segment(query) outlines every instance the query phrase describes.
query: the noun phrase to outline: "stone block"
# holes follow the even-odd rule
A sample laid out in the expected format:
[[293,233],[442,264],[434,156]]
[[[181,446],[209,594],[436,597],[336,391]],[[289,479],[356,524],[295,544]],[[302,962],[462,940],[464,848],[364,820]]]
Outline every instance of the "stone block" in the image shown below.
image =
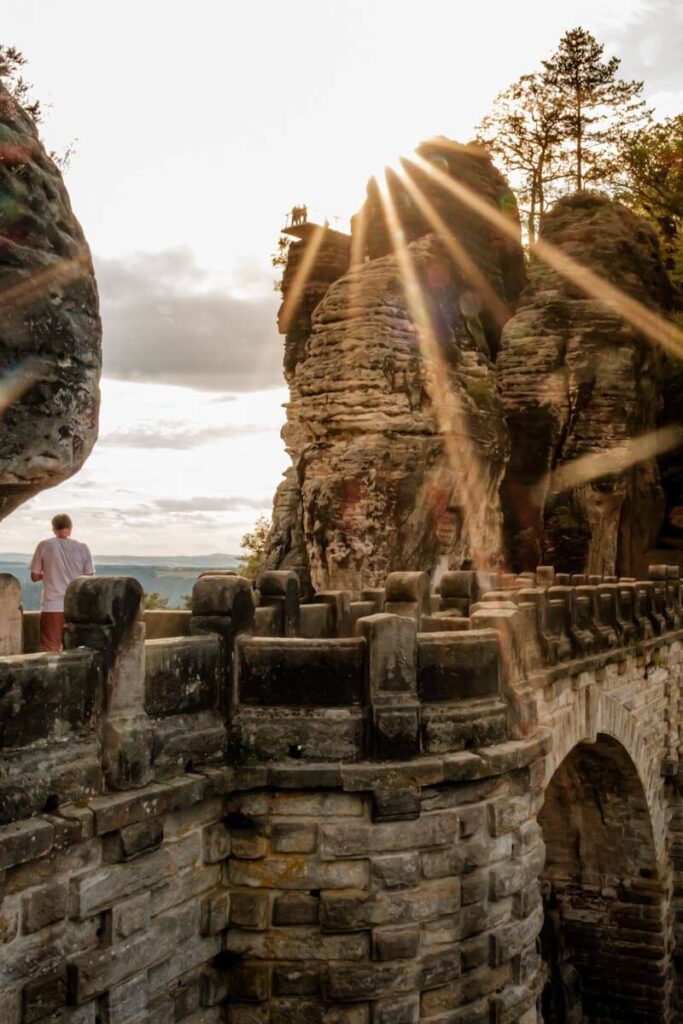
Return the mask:
[[293,889],[298,890],[352,888],[366,888],[369,882],[369,863],[361,859],[343,861],[321,862],[298,855],[283,855],[278,857],[270,856],[257,861],[251,861],[232,859],[229,865],[229,877],[231,884],[241,886],[255,886],[267,888]]
[[317,965],[313,966],[307,965],[283,965],[274,967],[272,981],[274,995],[317,995],[321,988],[322,976],[324,968]]
[[363,857],[371,853],[396,852],[409,849],[446,845],[455,841],[458,827],[457,816],[451,811],[426,815],[415,821],[385,822],[372,825],[351,823],[322,825],[320,846],[322,858],[326,860],[349,857]]
[[366,642],[361,638],[316,640],[263,637],[240,638],[237,645],[238,673],[238,696],[241,703],[274,706],[311,707],[360,705],[365,699],[365,658]]
[[0,870],[42,857],[51,849],[54,838],[54,828],[49,822],[39,818],[25,820],[6,825],[0,828]]
[[374,929],[372,933],[372,949],[373,959],[380,961],[391,961],[405,959],[412,959],[416,956],[420,943],[420,927],[410,927],[408,928],[388,928]]
[[72,878],[70,884],[70,913],[72,917],[82,920],[106,909],[118,901],[143,890],[148,889],[171,876],[175,868],[168,851],[162,848],[129,863],[109,866]]
[[309,1001],[298,998],[296,999],[282,999],[274,1000],[271,1004],[270,1024],[323,1024],[324,1007],[317,1001]]
[[278,631],[280,635],[287,637],[295,637],[299,635],[300,621],[299,605],[300,601],[300,591],[299,578],[294,571],[281,570],[275,571],[269,570],[261,574],[260,583],[261,605],[268,607],[274,607],[278,614]]
[[67,972],[66,963],[56,969],[39,975],[24,986],[22,994],[22,1024],[32,1024],[36,1021],[44,1019],[47,1015],[65,1004],[67,1000]]
[[420,1018],[420,999],[418,994],[409,997],[381,999],[375,1001],[372,1010],[372,1024],[416,1024]]
[[473,629],[468,632],[425,634],[418,638],[417,663],[417,676],[418,692],[422,701],[452,701],[482,697],[498,694],[500,690],[500,651],[498,633],[492,629]]
[[331,636],[342,637],[348,637],[352,635],[352,624],[349,592],[340,590],[329,590],[327,591],[318,591],[313,598],[313,602],[324,604],[329,608],[330,616],[330,630]]
[[162,818],[150,818],[143,821],[125,827],[118,832],[106,835],[103,845],[103,859],[108,863],[131,860],[158,847],[162,844],[164,835]]
[[201,934],[205,936],[214,936],[228,928],[230,909],[230,896],[227,890],[218,890],[204,897],[201,908]]
[[420,863],[419,854],[415,852],[406,852],[373,857],[371,863],[373,886],[388,889],[399,889],[406,888],[416,885],[420,877]]
[[230,838],[232,856],[242,859],[259,859],[265,857],[268,851],[268,842],[265,836],[250,832],[233,830]]
[[300,961],[304,963],[342,961],[360,963],[369,959],[369,941],[367,933],[336,935],[321,935],[317,928],[298,928],[274,929],[269,932],[242,932],[231,927],[225,934],[225,945],[228,952],[235,954],[243,960],[282,960],[291,962]]
[[241,632],[250,632],[253,627],[255,599],[252,582],[243,577],[231,575],[201,575],[193,586],[192,599],[192,613],[194,617],[229,616],[232,621],[233,636]]
[[313,896],[301,893],[293,893],[276,897],[273,906],[273,925],[280,926],[312,925],[317,924],[319,916],[319,899]]
[[317,827],[316,823],[288,822],[277,822],[272,825],[270,840],[271,850],[276,853],[311,853],[317,848]]
[[229,972],[210,966],[205,966],[200,977],[200,1000],[202,1006],[216,1006],[226,1000],[229,994]]
[[67,912],[68,898],[68,890],[66,882],[55,882],[29,891],[22,899],[22,923],[24,933],[29,934],[39,930],[65,917]]
[[408,787],[383,785],[378,787],[373,791],[372,810],[373,821],[412,820],[419,817],[421,812],[421,790],[416,787]]
[[159,717],[195,712],[215,708],[218,703],[222,667],[220,642],[218,637],[208,635],[147,641],[145,648],[145,709],[150,716]]
[[426,572],[392,572],[387,576],[386,583],[385,611],[414,619],[419,628],[422,617],[429,614],[431,610],[431,594],[429,576]]
[[232,890],[231,895],[229,913],[229,920],[231,925],[248,930],[262,930],[267,927],[269,919],[270,898],[268,893],[257,893]]
[[[3,739],[3,746],[19,749],[29,747],[36,743],[63,743],[66,737],[77,738],[82,735],[94,732],[97,712],[101,701],[99,673],[91,651],[62,652],[58,659],[52,654],[18,655],[0,659],[0,735]],[[0,811],[0,822],[9,820],[2,807]]]
[[349,1001],[372,1000],[393,996],[398,993],[410,994],[417,986],[418,969],[413,964],[359,964],[353,965],[329,964],[326,996],[331,1001]]
[[365,891],[346,891],[342,893],[323,893],[321,897],[321,927],[324,932],[357,931],[375,927],[403,924],[434,919],[442,916],[456,913],[460,905],[460,879],[452,877],[441,882],[427,883],[416,889],[404,891],[388,891],[371,894]]
[[230,993],[233,998],[243,1001],[263,1002],[268,999],[270,992],[270,967],[267,965],[251,963],[244,963],[233,967],[230,973]]
[[101,1010],[104,1024],[128,1024],[142,1015],[147,1008],[147,974],[139,974],[121,984],[112,988],[103,996]]
[[230,833],[224,822],[216,822],[206,826],[202,832],[202,841],[203,859],[205,863],[216,863],[224,860],[230,853]]
[[149,928],[151,907],[151,896],[148,891],[117,903],[113,906],[110,912],[111,941],[115,943],[126,939],[137,932],[143,931]]
[[420,752],[419,717],[419,707],[417,703],[410,705],[373,708],[373,746],[375,756],[384,760],[416,757]]
[[368,684],[371,697],[389,694],[416,695],[416,624],[410,620],[396,615],[382,614],[373,614],[358,621],[356,632],[368,642]]

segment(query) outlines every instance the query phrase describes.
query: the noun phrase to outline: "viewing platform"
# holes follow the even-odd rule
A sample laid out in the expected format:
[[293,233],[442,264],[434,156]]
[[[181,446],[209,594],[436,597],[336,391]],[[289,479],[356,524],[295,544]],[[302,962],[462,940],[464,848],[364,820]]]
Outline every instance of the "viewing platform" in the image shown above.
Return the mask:
[[339,217],[326,217],[318,211],[309,211],[306,205],[301,206],[294,206],[286,215],[285,224],[280,233],[302,240],[308,241],[323,229],[332,234],[348,238],[351,232],[342,230],[343,219]]

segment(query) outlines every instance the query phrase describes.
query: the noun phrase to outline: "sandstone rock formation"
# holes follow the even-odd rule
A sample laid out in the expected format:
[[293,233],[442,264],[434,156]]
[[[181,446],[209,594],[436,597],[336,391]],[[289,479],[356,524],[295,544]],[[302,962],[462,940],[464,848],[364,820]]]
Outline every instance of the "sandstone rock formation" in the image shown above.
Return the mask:
[[[511,566],[523,570],[545,560],[566,571],[632,575],[655,540],[663,516],[663,498],[655,459],[648,459],[627,470],[556,493],[548,475],[575,459],[597,452],[613,451],[615,468],[630,440],[655,429],[660,403],[660,354],[609,308],[583,294],[540,261],[535,261],[515,316],[504,327],[497,370],[511,441],[511,457],[502,491]],[[545,219],[543,238],[651,308],[665,310],[670,300],[670,286],[662,265],[655,232],[644,221],[619,204],[598,195],[582,193],[562,199]]]
[[89,251],[81,229],[72,212],[60,172],[41,146],[34,124],[7,92],[0,86],[0,519],[40,490],[63,481],[79,469],[95,443],[98,419],[101,329],[96,286]]
[[[294,343],[287,334],[285,365],[291,392],[284,436],[295,467],[276,497],[268,566],[300,564],[305,556],[316,588],[347,587],[356,592],[374,584],[395,567],[434,570],[439,566],[458,567],[473,559],[480,565],[495,564],[500,556],[501,513],[498,494],[507,452],[507,439],[492,360],[499,342],[500,322],[491,311],[513,301],[524,279],[521,249],[493,231],[438,184],[408,164],[412,180],[463,248],[471,268],[454,259],[452,249],[395,175],[389,189],[408,241],[402,258],[393,253],[375,183],[370,184],[366,207],[354,222],[354,233],[364,231],[368,256],[331,285],[313,313],[310,334],[304,321]],[[443,173],[459,180],[498,209],[509,206],[509,188],[482,151],[470,151],[441,139],[417,150]],[[419,333],[423,311],[438,355],[435,374],[449,407],[435,410]],[[417,303],[409,285],[412,277],[420,292]],[[450,453],[448,458],[441,433],[445,426]]]

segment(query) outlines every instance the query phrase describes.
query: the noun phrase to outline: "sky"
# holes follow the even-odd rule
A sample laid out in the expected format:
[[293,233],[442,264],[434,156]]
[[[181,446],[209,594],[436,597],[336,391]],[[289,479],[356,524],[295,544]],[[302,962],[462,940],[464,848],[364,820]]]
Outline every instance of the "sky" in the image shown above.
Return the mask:
[[270,512],[272,494],[288,462],[279,435],[287,395],[281,370],[282,342],[275,325],[278,302],[270,259],[287,210],[305,201],[313,218],[346,221],[361,205],[369,176],[435,133],[466,142],[498,92],[552,53],[564,31],[582,24],[622,60],[622,76],[642,79],[658,117],[683,110],[683,2],[679,0],[478,0],[249,0],[3,0],[3,44],[17,46],[29,60],[25,76],[47,108],[42,134],[49,149],[76,148],[65,180],[93,253],[101,298],[104,362],[100,440],[79,475],[29,501],[1,524],[0,551],[31,551],[56,511],[68,511],[96,554],[167,554],[234,553],[258,514]]

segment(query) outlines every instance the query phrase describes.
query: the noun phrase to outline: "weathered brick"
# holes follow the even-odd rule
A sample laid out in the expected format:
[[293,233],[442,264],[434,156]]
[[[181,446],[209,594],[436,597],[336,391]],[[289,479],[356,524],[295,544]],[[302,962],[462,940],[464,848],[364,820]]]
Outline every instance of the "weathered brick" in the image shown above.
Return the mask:
[[225,934],[226,949],[242,957],[260,960],[272,959],[294,961],[365,961],[369,955],[369,941],[367,933],[359,933],[344,935],[321,935],[317,929],[275,929],[269,932],[245,932],[230,928]]
[[372,857],[371,868],[373,883],[387,889],[396,889],[408,887],[415,885],[420,877],[420,861],[418,852],[407,852],[396,854],[390,854]]
[[58,969],[39,976],[27,983],[24,987],[22,995],[22,1024],[30,1024],[43,1018],[52,1011],[56,1010],[66,1002],[67,992],[67,971],[65,963]]
[[173,874],[174,866],[168,850],[161,848],[128,863],[106,866],[71,879],[70,910],[71,916],[82,919],[104,910],[119,900],[155,885]]
[[230,898],[229,920],[231,925],[248,930],[262,930],[267,927],[269,919],[269,913],[270,897],[268,893],[258,892],[246,892],[232,890]]
[[372,939],[373,959],[380,961],[390,961],[404,959],[411,959],[416,955],[420,942],[420,931],[418,927],[409,928],[392,928],[374,929],[372,933]]
[[48,821],[38,818],[32,818],[25,821],[21,821],[0,827],[0,869],[6,868],[44,856],[52,846],[54,835],[54,828]]
[[151,897],[149,892],[145,892],[117,903],[111,908],[111,940],[115,942],[126,939],[130,936],[149,927],[151,906]]
[[202,900],[201,915],[201,929],[202,935],[213,936],[226,929],[229,921],[230,907],[230,894],[225,890],[219,890],[208,895]]
[[164,836],[162,819],[157,817],[144,820],[125,827],[118,831],[107,835],[103,844],[103,858],[106,862],[111,863],[130,860],[161,845]]
[[216,863],[225,859],[230,853],[230,833],[226,825],[222,822],[216,822],[205,827],[202,833],[203,858],[206,863]]
[[373,1015],[372,1020],[373,1024],[414,1024],[420,1019],[420,1002],[419,995],[400,998],[379,999],[373,1005]]
[[423,816],[415,821],[390,822],[367,825],[352,823],[341,825],[325,824],[321,826],[321,855],[323,859],[333,859],[341,857],[359,857],[378,852],[397,852],[407,849],[446,845],[456,840],[458,831],[458,816],[450,811]]
[[276,897],[273,907],[273,925],[278,926],[287,926],[317,924],[319,915],[319,900],[315,897],[306,894],[293,893]]
[[22,898],[22,925],[24,933],[31,933],[39,930],[65,917],[67,912],[68,896],[68,890],[66,882],[55,882],[30,891]]
[[323,968],[319,966],[302,965],[300,966],[278,966],[274,968],[272,982],[274,995],[314,995],[320,992]]
[[142,1014],[147,1008],[147,974],[139,974],[117,986],[110,988],[103,997],[101,1009],[104,1024],[128,1024]]
[[317,825],[313,823],[288,822],[273,823],[270,840],[272,851],[276,853],[312,853],[317,847]]
[[262,886],[268,888],[297,889],[354,888],[366,888],[369,883],[369,862],[362,860],[352,860],[320,863],[312,858],[307,858],[297,855],[283,855],[279,857],[272,856],[256,861],[232,859],[229,866],[229,876],[231,884],[245,886]]

